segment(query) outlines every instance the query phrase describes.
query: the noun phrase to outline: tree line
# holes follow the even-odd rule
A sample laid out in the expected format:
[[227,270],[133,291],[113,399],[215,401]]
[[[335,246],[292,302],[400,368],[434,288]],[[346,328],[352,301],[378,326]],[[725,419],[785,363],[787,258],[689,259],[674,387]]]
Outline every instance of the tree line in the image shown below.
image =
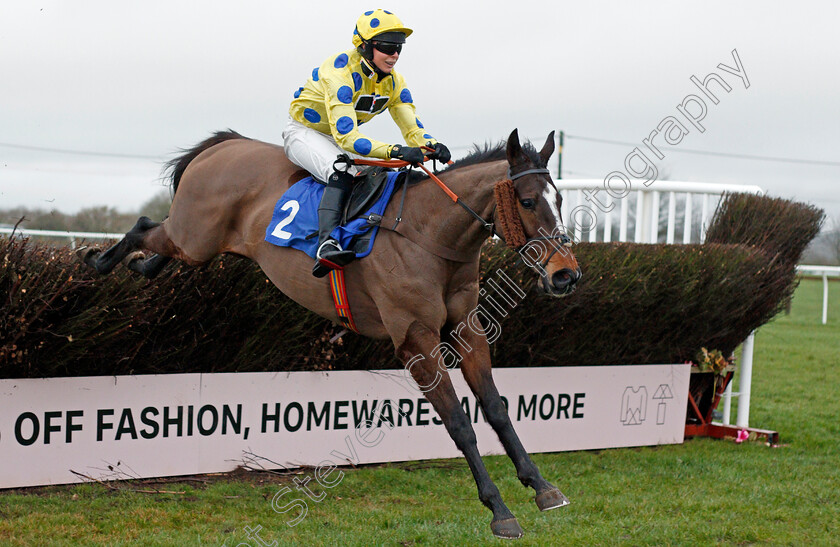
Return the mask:
[[167,216],[171,202],[170,190],[163,190],[140,206],[138,210],[129,212],[120,212],[116,208],[105,205],[98,205],[85,208],[73,214],[62,212],[56,209],[49,210],[37,208],[18,207],[0,210],[0,226],[12,227],[16,225],[22,229],[120,233],[126,232],[134,225],[139,216],[146,216],[158,222]]

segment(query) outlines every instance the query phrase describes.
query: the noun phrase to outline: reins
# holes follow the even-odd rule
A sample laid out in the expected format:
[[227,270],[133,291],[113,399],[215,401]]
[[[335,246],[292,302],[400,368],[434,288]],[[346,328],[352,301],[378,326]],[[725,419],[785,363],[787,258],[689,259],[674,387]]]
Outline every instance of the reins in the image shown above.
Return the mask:
[[[336,163],[394,168],[412,168],[418,166],[440,187],[453,202],[459,205],[492,234],[514,250],[518,251],[530,242],[560,239],[563,246],[572,246],[572,241],[565,233],[555,236],[543,236],[528,238],[524,231],[520,215],[516,207],[515,192],[513,181],[523,176],[531,174],[550,174],[549,170],[544,168],[530,169],[514,174],[508,168],[508,178],[496,183],[494,190],[494,197],[503,234],[497,233],[494,222],[486,220],[468,205],[432,171],[422,164],[414,164],[401,160],[352,159],[346,156],[340,156]],[[473,258],[459,251],[445,247],[416,231],[402,221],[402,210],[405,202],[406,184],[403,189],[403,193],[399,211],[392,228],[382,225],[383,220],[392,220],[373,214],[379,218],[369,218],[368,221],[405,235],[427,250],[443,258],[459,262],[468,262]],[[554,249],[542,264],[543,268],[560,248],[553,244]]]
[[[422,164],[416,164],[436,183],[453,202],[459,205],[472,216],[482,224],[484,228],[501,238],[494,230],[494,223],[488,222],[470,207],[432,171]],[[403,168],[407,167],[412,168],[416,166],[402,160],[377,160],[355,159],[350,161],[356,165],[377,166],[386,167]]]

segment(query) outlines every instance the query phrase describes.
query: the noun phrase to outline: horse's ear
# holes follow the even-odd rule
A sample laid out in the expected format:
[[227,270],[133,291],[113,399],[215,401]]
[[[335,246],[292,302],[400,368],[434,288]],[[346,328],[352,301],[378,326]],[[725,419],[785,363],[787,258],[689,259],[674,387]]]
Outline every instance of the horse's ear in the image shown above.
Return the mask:
[[508,163],[512,166],[525,162],[525,158],[520,143],[518,135],[518,129],[514,129],[507,140],[507,148],[506,150]]
[[547,165],[549,160],[555,149],[555,145],[554,138],[555,133],[553,130],[549,135],[542,149],[540,150],[539,155],[542,161],[543,165]]

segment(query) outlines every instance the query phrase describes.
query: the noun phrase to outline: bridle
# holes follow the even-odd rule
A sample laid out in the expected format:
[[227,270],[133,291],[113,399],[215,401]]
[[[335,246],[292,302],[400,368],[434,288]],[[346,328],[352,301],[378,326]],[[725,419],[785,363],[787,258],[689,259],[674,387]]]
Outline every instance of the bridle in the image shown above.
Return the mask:
[[[566,247],[570,247],[574,244],[572,240],[564,231],[557,235],[549,235],[525,238],[525,243],[513,249],[519,253],[522,249],[535,242],[560,240],[560,245],[551,243],[552,250],[544,260],[539,265],[539,270],[541,277],[546,277],[545,268],[554,255],[560,250],[560,246]],[[510,166],[507,172],[508,180],[512,184],[515,180],[524,176],[533,174],[544,175],[550,175],[550,171],[545,168],[535,168],[529,169],[513,174]],[[549,178],[548,184],[554,184]],[[494,207],[494,216],[497,210]],[[497,207],[499,207],[498,199],[497,201]],[[506,182],[502,181],[498,184]],[[518,216],[518,209],[516,212]]]

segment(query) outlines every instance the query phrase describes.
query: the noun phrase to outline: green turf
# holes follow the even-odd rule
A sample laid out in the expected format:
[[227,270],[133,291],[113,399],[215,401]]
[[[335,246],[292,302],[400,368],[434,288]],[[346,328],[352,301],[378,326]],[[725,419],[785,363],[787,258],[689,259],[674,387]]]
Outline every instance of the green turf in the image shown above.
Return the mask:
[[[571,498],[571,506],[541,514],[535,507],[531,493],[517,482],[512,464],[504,457],[485,458],[490,473],[527,534],[517,545],[821,545],[840,544],[840,429],[836,394],[840,381],[840,283],[832,284],[828,326],[821,325],[822,282],[804,281],[796,294],[791,314],[761,328],[756,339],[751,425],[780,431],[782,446],[773,449],[760,444],[695,439],[677,446],[534,455],[543,473]],[[259,527],[264,544],[294,545],[469,545],[496,543],[489,530],[490,513],[477,500],[474,484],[463,459],[346,469],[344,478],[321,503],[310,502],[307,515],[295,528],[287,525],[297,511],[281,514],[272,510],[271,499],[292,478],[263,475],[233,479],[207,478],[206,483],[116,484],[117,491],[95,483],[0,493],[0,545],[236,545],[261,543],[246,536],[245,526]],[[154,488],[177,492],[152,494],[128,490]]]

